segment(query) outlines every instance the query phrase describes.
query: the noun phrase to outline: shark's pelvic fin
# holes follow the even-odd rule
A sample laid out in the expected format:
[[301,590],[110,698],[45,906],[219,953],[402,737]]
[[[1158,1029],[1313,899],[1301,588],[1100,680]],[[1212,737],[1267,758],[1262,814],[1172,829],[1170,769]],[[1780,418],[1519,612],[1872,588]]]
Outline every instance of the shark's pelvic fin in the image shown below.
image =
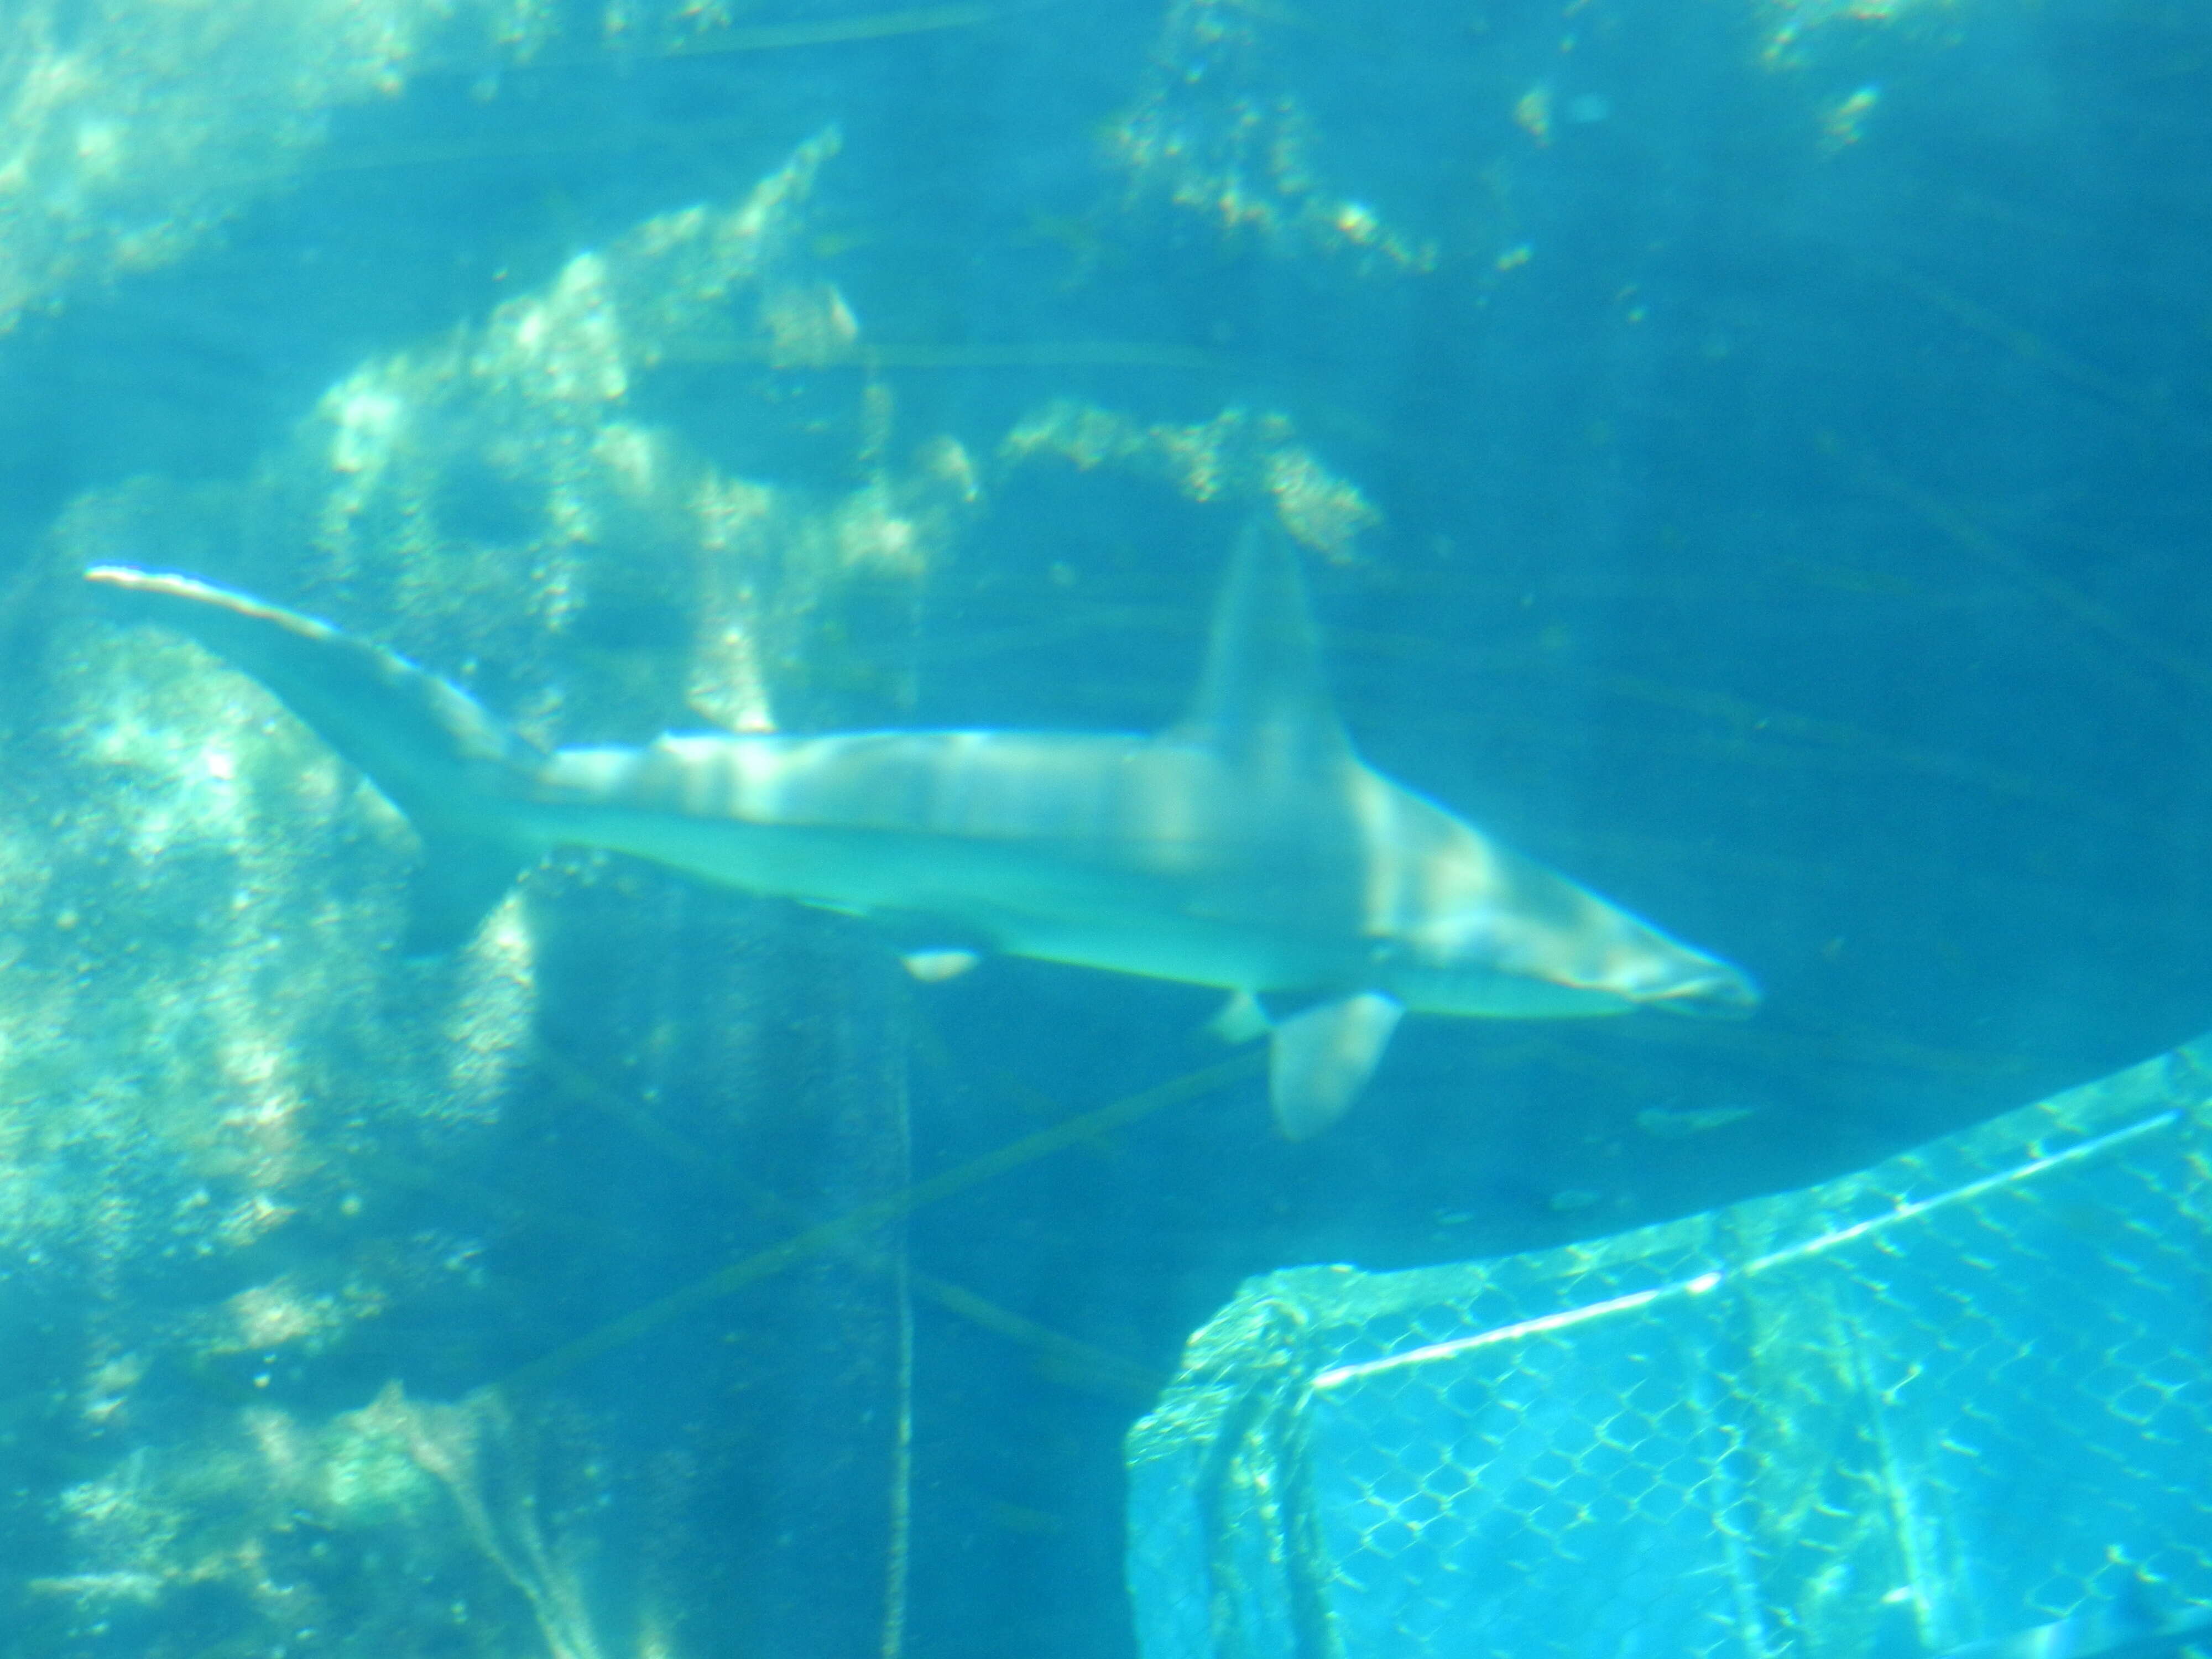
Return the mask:
[[1270,1032],[1273,1021],[1258,997],[1250,990],[1242,989],[1232,992],[1212,1018],[1202,1028],[1208,1036],[1225,1043],[1237,1046]]
[[899,959],[906,972],[918,982],[927,984],[943,983],[964,975],[978,966],[982,957],[979,952],[963,948],[936,948],[911,951],[902,954]]
[[191,578],[102,565],[85,573],[123,614],[174,629],[201,642],[260,682],[390,799],[418,833],[425,852],[404,947],[410,955],[438,953],[464,942],[501,898],[532,851],[510,832],[498,807],[543,766],[547,756],[451,684],[387,651],[310,618]]
[[1291,1141],[1307,1139],[1331,1125],[1344,1114],[1370,1078],[1405,1009],[1395,998],[1371,990],[1314,1006],[1276,1025],[1272,1035],[1269,1073],[1271,1100],[1279,1128]]
[[1165,734],[1170,740],[1201,743],[1243,761],[1267,757],[1317,766],[1352,759],[1353,750],[1328,693],[1318,631],[1312,617],[1297,549],[1272,510],[1252,514],[1242,529],[1213,618],[1203,673],[1195,699],[1183,720]]

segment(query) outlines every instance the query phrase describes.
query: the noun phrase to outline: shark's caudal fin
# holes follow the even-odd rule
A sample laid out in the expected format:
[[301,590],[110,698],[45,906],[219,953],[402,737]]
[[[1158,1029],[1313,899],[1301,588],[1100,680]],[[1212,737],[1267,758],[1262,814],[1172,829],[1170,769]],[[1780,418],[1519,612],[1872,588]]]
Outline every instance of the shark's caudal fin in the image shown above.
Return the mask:
[[1317,629],[1311,616],[1298,551],[1273,511],[1253,514],[1241,532],[1212,622],[1206,663],[1196,697],[1188,713],[1167,735],[1176,740],[1206,744],[1240,760],[1273,759],[1320,767],[1351,759],[1352,748],[1328,690]]
[[453,686],[387,651],[347,635],[323,623],[187,577],[102,565],[85,573],[122,615],[167,626],[194,638],[258,679],[392,800],[420,834],[426,854],[404,947],[410,954],[434,953],[462,943],[507,890],[526,853],[500,807],[545,760],[544,755]]

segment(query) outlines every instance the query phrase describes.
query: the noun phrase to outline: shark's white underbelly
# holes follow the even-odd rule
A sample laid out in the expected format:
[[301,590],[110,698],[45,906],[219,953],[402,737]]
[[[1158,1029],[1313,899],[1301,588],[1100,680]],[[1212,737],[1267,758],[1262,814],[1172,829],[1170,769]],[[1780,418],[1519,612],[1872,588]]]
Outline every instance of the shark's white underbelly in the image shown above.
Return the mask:
[[[850,914],[891,919],[919,943],[986,948],[1006,954],[1224,988],[1261,990],[1310,988],[1356,981],[1364,955],[1358,941],[1303,921],[1300,905],[1275,904],[1271,922],[1261,926],[1235,872],[1175,866],[1188,861],[1106,841],[1039,842],[816,823],[796,825],[591,805],[533,813],[531,838],[548,845],[584,845],[631,854],[714,884]],[[1314,922],[1352,902],[1349,884],[1334,899],[1305,894]]]
[[1136,737],[948,732],[670,738],[642,749],[567,750],[550,758],[520,811],[530,842],[593,846],[638,855],[712,883],[856,915],[895,918],[918,945],[959,946],[1240,991],[1383,990],[1414,1010],[1477,1017],[1560,1017],[1619,1012],[1632,1004],[1561,959],[1532,960],[1503,932],[1494,957],[1473,933],[1422,948],[1434,844],[1474,848],[1505,929],[1538,908],[1635,925],[1545,869],[1497,847],[1357,762],[1317,775],[1231,770],[1203,748]]

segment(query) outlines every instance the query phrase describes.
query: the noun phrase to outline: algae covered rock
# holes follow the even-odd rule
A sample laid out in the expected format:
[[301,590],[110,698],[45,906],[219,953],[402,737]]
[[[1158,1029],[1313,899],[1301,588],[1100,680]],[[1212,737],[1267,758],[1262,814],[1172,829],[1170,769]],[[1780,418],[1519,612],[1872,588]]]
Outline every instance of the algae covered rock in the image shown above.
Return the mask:
[[[466,682],[544,739],[649,732],[702,717],[761,726],[780,698],[897,697],[896,682],[808,669],[846,594],[914,587],[979,499],[974,471],[949,439],[890,459],[887,396],[854,385],[852,468],[830,480],[745,479],[630,409],[632,382],[696,331],[758,342],[767,356],[842,347],[834,294],[786,268],[794,216],[836,144],[822,136],[741,200],[656,218],[453,334],[362,364],[246,477],[187,485],[150,476],[80,498],[52,532],[37,649],[9,665],[9,785],[0,801],[0,1245],[5,1317],[45,1335],[0,1358],[0,1437],[53,1465],[0,1512],[10,1575],[0,1587],[0,1652],[501,1654],[625,1651],[702,1615],[705,1529],[688,1519],[823,1412],[866,1495],[810,1522],[761,1510],[759,1549],[826,1559],[823,1529],[872,1531],[880,1557],[897,1322],[883,1273],[816,1265],[796,1305],[744,1317],[760,1340],[735,1340],[713,1318],[647,1334],[620,1357],[688,1377],[657,1403],[608,1395],[609,1369],[557,1362],[513,1401],[501,1381],[791,1221],[689,1182],[655,1152],[614,1192],[593,1171],[635,1161],[657,1098],[682,1121],[658,1125],[835,1210],[897,1184],[904,1165],[895,971],[844,923],[811,923],[596,860],[539,872],[452,956],[409,961],[396,948],[419,846],[402,818],[257,685],[178,638],[100,619],[69,599],[70,571],[117,556],[246,580],[352,621]],[[753,1580],[762,1627],[807,1620],[808,1577],[795,1569]],[[671,974],[672,932],[718,966]],[[735,1391],[762,1409],[724,1425],[706,1400]],[[692,1211],[718,1199],[731,1214],[702,1235]],[[612,1549],[589,1589],[579,1563]]]

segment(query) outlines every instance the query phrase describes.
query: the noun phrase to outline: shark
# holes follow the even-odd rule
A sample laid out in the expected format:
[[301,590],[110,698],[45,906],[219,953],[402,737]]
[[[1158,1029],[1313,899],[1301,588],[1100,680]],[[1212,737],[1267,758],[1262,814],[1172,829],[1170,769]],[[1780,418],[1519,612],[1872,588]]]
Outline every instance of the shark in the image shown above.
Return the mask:
[[1629,1012],[1745,1016],[1759,1000],[1753,980],[1499,842],[1362,761],[1332,702],[1299,553],[1276,514],[1261,513],[1238,535],[1213,617],[1197,692],[1181,720],[1150,735],[1006,730],[670,733],[638,746],[540,747],[447,680],[329,623],[184,574],[101,564],[85,574],[131,617],[179,630],[258,680],[392,802],[424,843],[405,948],[421,955],[464,942],[523,869],[558,848],[607,848],[716,884],[890,923],[891,933],[946,941],[906,958],[920,979],[947,978],[987,951],[1212,988],[1230,994],[1215,1029],[1229,1037],[1267,1037],[1269,1100],[1282,1133],[1303,1140],[1338,1120],[1367,1085],[1404,1014],[1542,1019]]

